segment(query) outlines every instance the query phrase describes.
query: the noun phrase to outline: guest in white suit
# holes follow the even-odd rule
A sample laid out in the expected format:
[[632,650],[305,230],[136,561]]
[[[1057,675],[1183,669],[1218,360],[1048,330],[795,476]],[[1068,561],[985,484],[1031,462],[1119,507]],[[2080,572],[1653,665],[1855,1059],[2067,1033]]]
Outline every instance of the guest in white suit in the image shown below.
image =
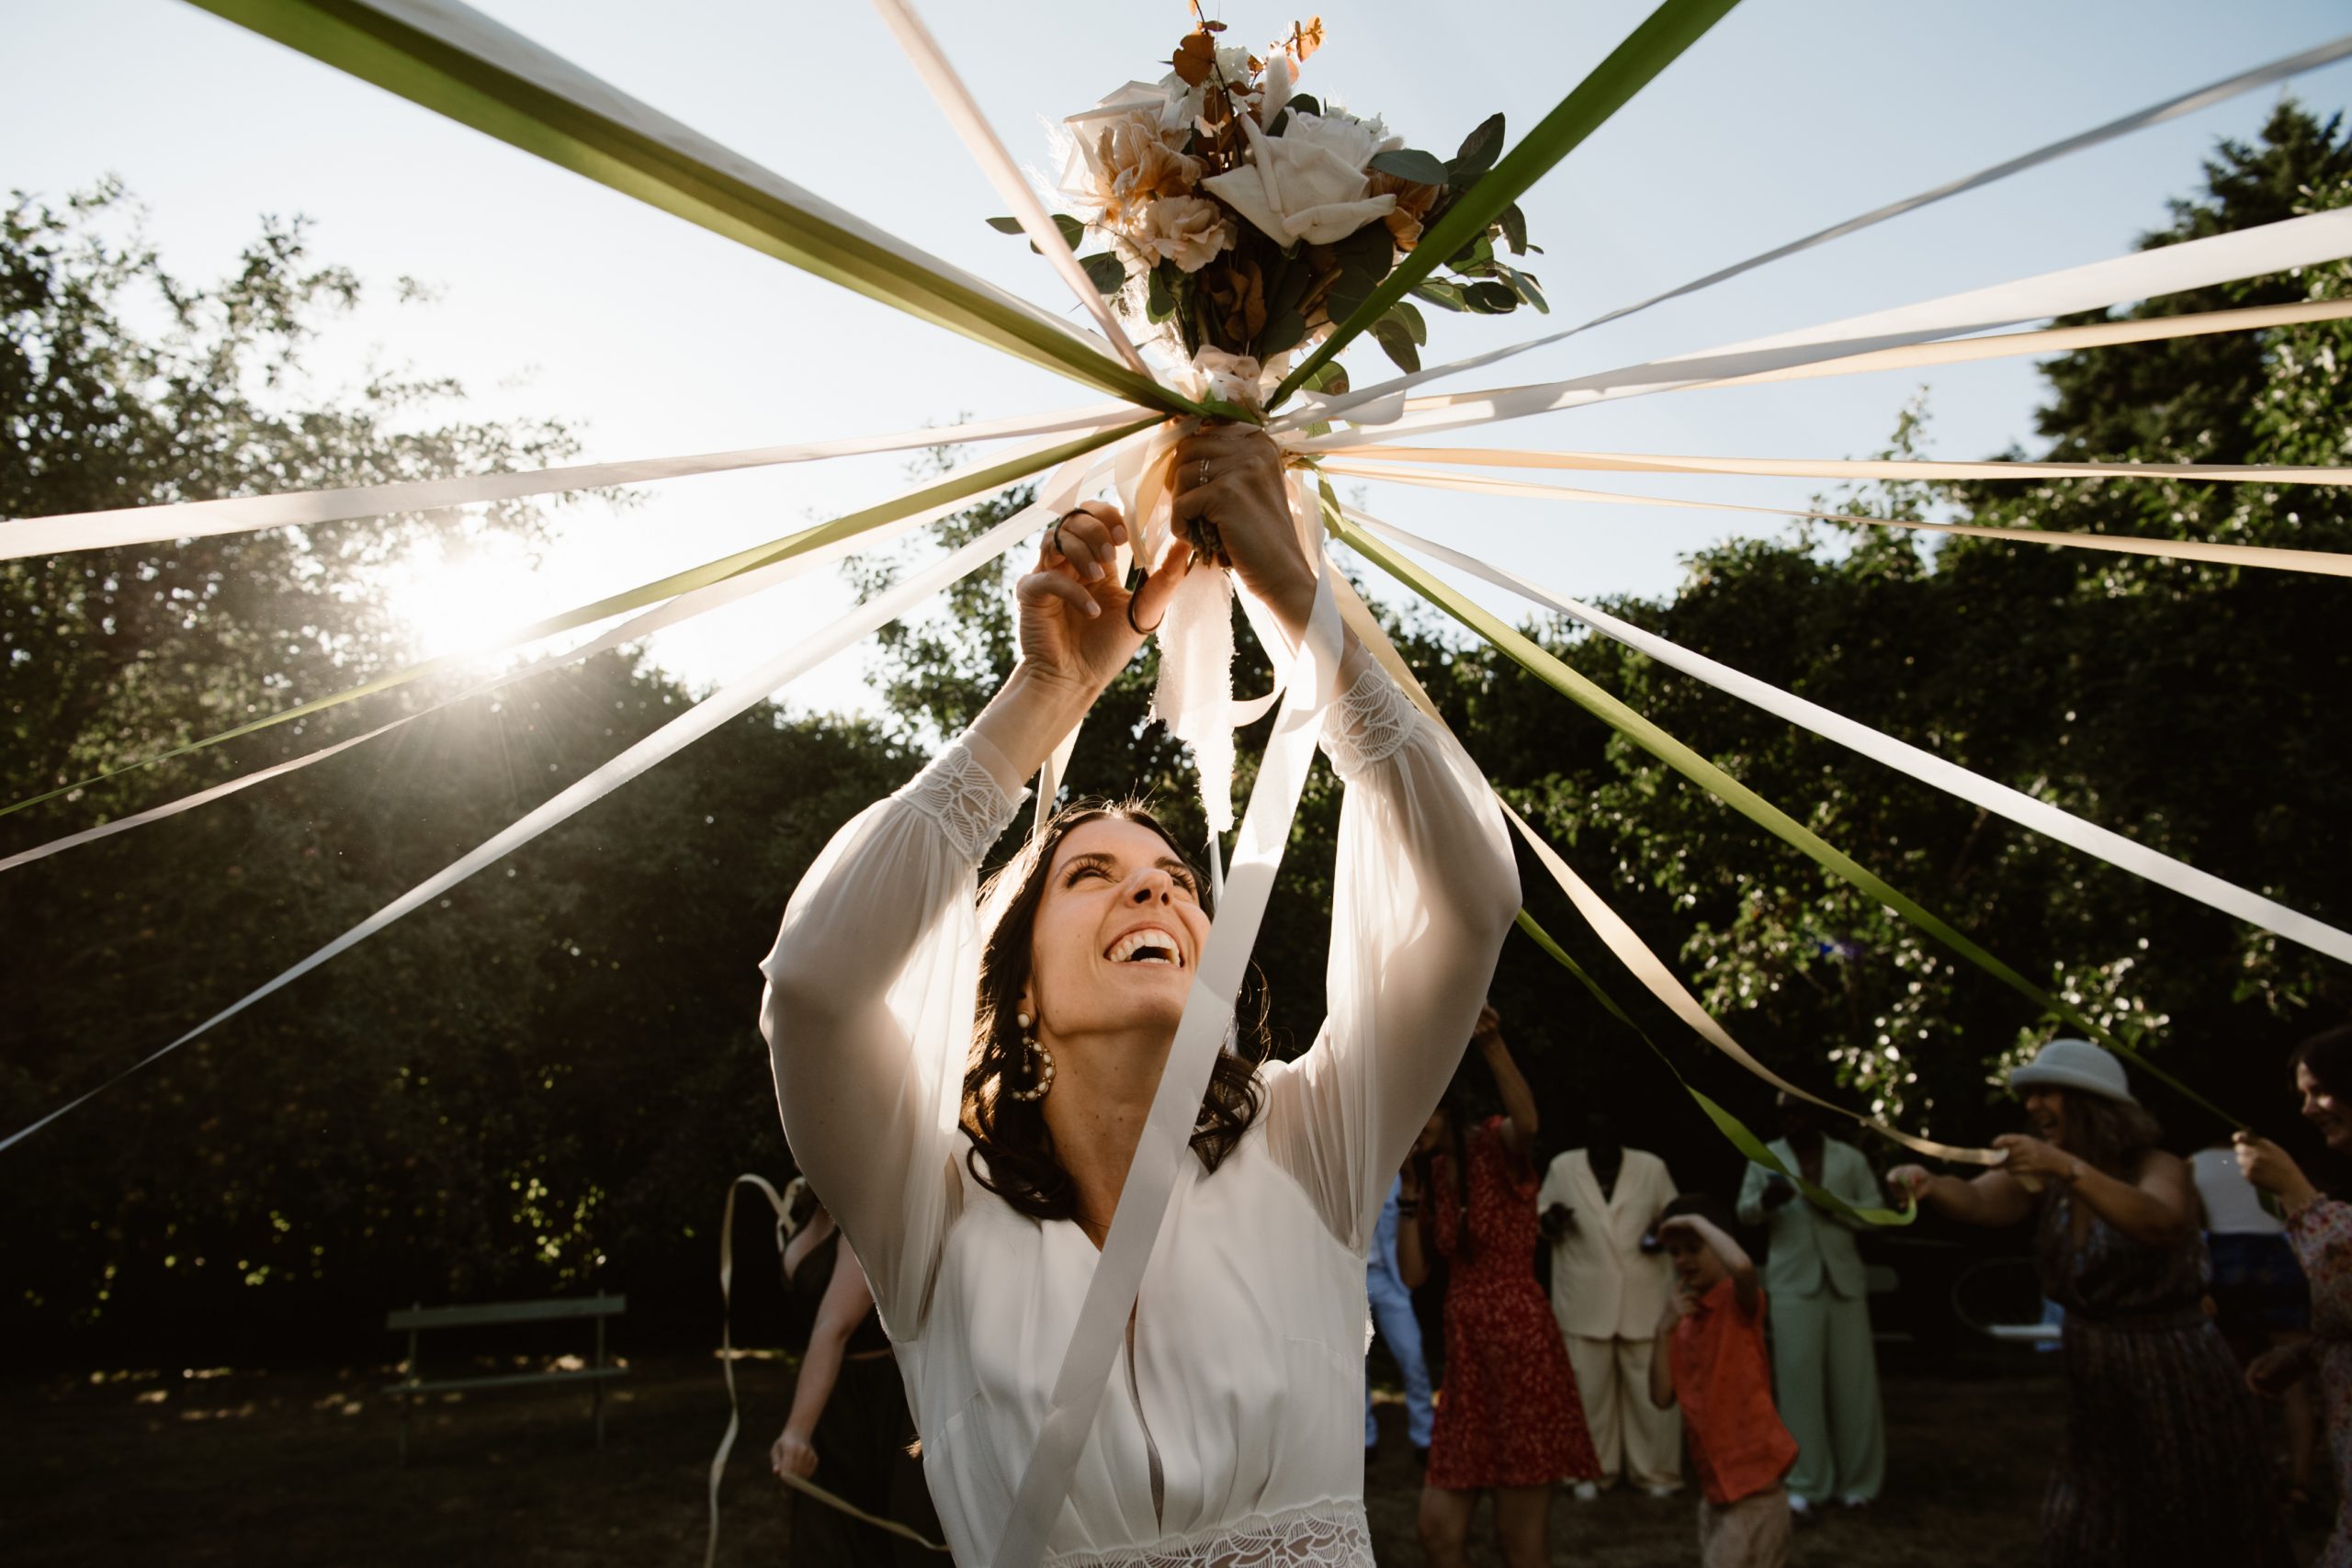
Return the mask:
[[[1793,1511],[1800,1515],[1834,1499],[1850,1507],[1867,1506],[1882,1489],[1885,1460],[1883,1420],[1864,1272],[1852,1223],[1804,1201],[1792,1183],[1761,1165],[1749,1165],[1736,1208],[1742,1224],[1768,1225],[1770,1250],[1765,1271],[1778,1407],[1801,1452],[1786,1481]],[[1825,1136],[1813,1107],[1782,1094],[1780,1104],[1785,1136],[1768,1146],[1786,1167],[1857,1207],[1883,1206],[1884,1200],[1877,1177],[1858,1147]]]
[[[1670,1495],[1682,1485],[1682,1432],[1679,1408],[1657,1409],[1649,1398],[1649,1372],[1656,1326],[1674,1289],[1671,1269],[1663,1253],[1643,1249],[1663,1209],[1679,1192],[1666,1164],[1653,1153],[1624,1147],[1607,1117],[1596,1114],[1588,1118],[1586,1146],[1563,1153],[1552,1161],[1536,1201],[1552,1247],[1552,1306],[1573,1368],[1605,1483],[1621,1473],[1654,1496]],[[1577,1487],[1580,1499],[1598,1495],[1593,1483]]]

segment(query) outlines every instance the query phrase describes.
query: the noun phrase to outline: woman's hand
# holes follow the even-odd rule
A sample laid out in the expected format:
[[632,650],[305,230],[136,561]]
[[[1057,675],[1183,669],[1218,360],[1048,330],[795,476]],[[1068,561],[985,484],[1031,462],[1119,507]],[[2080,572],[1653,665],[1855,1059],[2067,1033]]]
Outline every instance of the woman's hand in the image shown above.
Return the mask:
[[2290,1155],[2278,1144],[2253,1133],[2241,1131],[2233,1135],[2234,1149],[2242,1174],[2255,1186],[2277,1195],[2289,1212],[2298,1212],[2317,1197],[2317,1191]]
[[1482,1006],[1473,1028],[1472,1043],[1489,1053],[1506,1048],[1500,1031],[1499,1013],[1489,1002]]
[[1889,1185],[1916,1202],[1924,1199],[1935,1177],[1923,1166],[1915,1163],[1896,1166],[1887,1172],[1886,1179]]
[[771,1470],[779,1476],[789,1474],[806,1478],[813,1474],[818,1465],[818,1455],[806,1436],[787,1427],[771,1447]]
[[2074,1179],[2080,1163],[2076,1157],[2042,1140],[2025,1134],[2010,1134],[1994,1139],[1994,1146],[2005,1152],[2007,1157],[2000,1168],[2016,1178],[2038,1178],[2051,1180],[2068,1181]]
[[2245,1378],[2248,1388],[2261,1397],[2274,1401],[2282,1400],[2291,1387],[2308,1374],[2312,1365],[2306,1355],[2307,1346],[2290,1344],[2271,1348],[2260,1353],[2247,1366]]
[[1224,555],[1253,595],[1272,609],[1294,637],[1301,634],[1312,611],[1317,572],[1301,544],[1290,508],[1288,484],[1281,452],[1270,436],[1254,425],[1209,423],[1176,445],[1171,473],[1172,530],[1181,537],[1195,521],[1214,526]]
[[1018,647],[1022,661],[1035,675],[1092,697],[1108,685],[1141,646],[1144,633],[1153,629],[1186,565],[1182,551],[1175,551],[1160,570],[1152,572],[1135,595],[1133,626],[1129,618],[1130,596],[1115,576],[1117,549],[1129,537],[1123,514],[1115,504],[1091,502],[1064,516],[1046,536],[1035,569],[1021,579],[1016,591]]

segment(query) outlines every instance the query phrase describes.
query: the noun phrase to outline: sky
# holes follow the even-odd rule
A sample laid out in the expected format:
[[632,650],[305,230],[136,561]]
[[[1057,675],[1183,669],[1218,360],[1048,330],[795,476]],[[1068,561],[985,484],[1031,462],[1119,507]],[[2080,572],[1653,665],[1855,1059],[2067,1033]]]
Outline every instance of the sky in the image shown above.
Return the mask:
[[[1099,395],[840,289],[434,115],[176,0],[80,0],[13,11],[10,91],[0,98],[5,184],[54,201],[111,172],[149,206],[149,233],[183,276],[221,274],[266,213],[311,218],[317,257],[354,267],[373,292],[313,357],[321,388],[354,385],[379,364],[462,378],[470,416],[556,415],[577,427],[589,462],[854,435],[1077,405]],[[1747,0],[1522,200],[1553,317],[1453,318],[1432,310],[1430,363],[1569,325],[1838,220],[2344,31],[2341,0],[1912,6],[1848,0]],[[871,9],[855,4],[497,0],[479,7],[624,90],[911,243],[1057,310],[1069,295],[1023,243],[985,227],[998,201]],[[2016,177],[1497,367],[1498,383],[1540,381],[1757,336],[2123,254],[2190,186],[2217,138],[2251,138],[2281,92],[2271,88]],[[390,592],[436,649],[488,623],[549,613],[878,500],[906,483],[902,454],[646,486],[632,509],[576,508],[540,562],[420,563]],[[1501,446],[1705,455],[1841,457],[1875,452],[1924,384],[1931,417],[1923,455],[1967,459],[2034,446],[2035,371],[2025,360],[1645,397],[1441,438]],[[1301,83],[1442,155],[1492,111],[1523,132],[1640,20],[1647,6],[1621,0],[1478,9],[1330,0],[1325,45]],[[933,4],[925,17],[1016,158],[1044,165],[1046,123],[1156,68],[1188,24],[1180,3]],[[1371,511],[1577,597],[1671,593],[1686,554],[1736,533],[1778,531],[1773,519],[1486,498],[1379,484],[1363,497]],[[697,687],[734,675],[848,606],[848,592],[831,571],[657,638],[653,658]],[[1601,477],[1594,487],[1770,505],[1804,505],[1815,481]],[[852,649],[783,694],[797,707],[866,709],[864,654]],[[2352,62],[2304,75],[2289,90],[2323,111],[2352,101]],[[1215,6],[1243,41],[1287,31],[1292,12]],[[1389,373],[1369,339],[1348,355],[1360,386]],[[400,277],[428,285],[430,302],[399,303]],[[1517,618],[1526,608],[1482,585],[1473,593]]]

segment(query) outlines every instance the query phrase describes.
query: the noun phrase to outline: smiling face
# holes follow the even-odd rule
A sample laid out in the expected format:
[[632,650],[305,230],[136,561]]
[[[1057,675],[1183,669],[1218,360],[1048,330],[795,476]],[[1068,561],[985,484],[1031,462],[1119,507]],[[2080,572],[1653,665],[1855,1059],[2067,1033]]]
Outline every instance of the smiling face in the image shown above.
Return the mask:
[[1022,1007],[1036,1018],[1040,1033],[1058,1039],[1159,1024],[1172,1032],[1184,1005],[1210,927],[1193,874],[1169,842],[1149,826],[1125,818],[1102,817],[1077,825],[1056,846],[1032,929],[1030,976]]
[[1689,1226],[1668,1224],[1659,1232],[1659,1242],[1668,1258],[1680,1287],[1702,1296],[1728,1273],[1720,1258],[1695,1230]]
[[2319,1130],[2329,1148],[2336,1153],[2352,1153],[2352,1110],[2318,1081],[2307,1064],[2298,1063],[2295,1069],[2296,1089],[2301,1099],[2301,1113]]
[[2065,1143],[2066,1117],[2065,1113],[2066,1099],[2064,1090],[2045,1087],[2033,1087],[2024,1090],[2021,1097],[2022,1104],[2035,1136],[2055,1146],[2064,1147]]

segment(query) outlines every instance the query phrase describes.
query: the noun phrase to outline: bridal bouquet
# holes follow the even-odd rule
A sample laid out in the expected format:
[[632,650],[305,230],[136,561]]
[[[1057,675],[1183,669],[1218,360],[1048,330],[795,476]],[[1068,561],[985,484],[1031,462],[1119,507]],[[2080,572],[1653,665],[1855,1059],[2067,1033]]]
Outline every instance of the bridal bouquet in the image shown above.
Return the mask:
[[[1495,163],[1504,141],[1501,114],[1476,126],[1450,160],[1406,146],[1377,117],[1363,118],[1296,89],[1301,68],[1324,38],[1319,17],[1259,52],[1217,41],[1225,24],[1202,18],[1176,46],[1168,74],[1156,84],[1133,82],[1062,123],[1058,190],[1072,210],[1055,219],[1074,251],[1098,236],[1108,248],[1080,259],[1097,288],[1191,371],[1192,391],[1254,412],[1295,350],[1315,345],[1369,297],[1422,235]],[[1526,305],[1548,310],[1536,278],[1501,259],[1532,251],[1516,205],[1409,292],[1424,304],[1451,310],[1498,315]],[[1409,299],[1371,326],[1370,334],[1403,369],[1417,370],[1427,326]],[[1337,363],[1324,368],[1316,389],[1345,389]],[[999,218],[991,225],[1017,234],[1017,220]]]

